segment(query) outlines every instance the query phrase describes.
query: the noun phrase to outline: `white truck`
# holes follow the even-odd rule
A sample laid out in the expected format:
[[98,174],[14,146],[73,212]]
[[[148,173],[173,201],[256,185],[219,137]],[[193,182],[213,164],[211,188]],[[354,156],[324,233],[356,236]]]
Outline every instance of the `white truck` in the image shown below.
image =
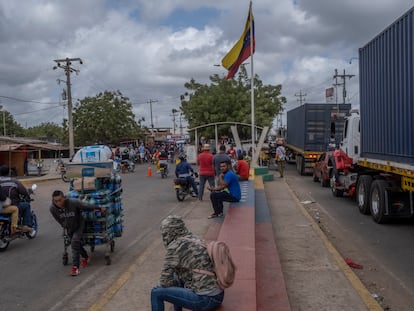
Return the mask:
[[414,24],[414,7],[399,19],[359,50],[360,92],[360,111],[353,110],[346,120],[344,128],[344,139],[341,145],[341,149],[335,151],[330,185],[334,196],[342,196],[344,192],[356,196],[359,210],[364,214],[371,214],[376,223],[383,223],[392,218],[406,218],[414,216],[414,75],[414,28],[409,26]]

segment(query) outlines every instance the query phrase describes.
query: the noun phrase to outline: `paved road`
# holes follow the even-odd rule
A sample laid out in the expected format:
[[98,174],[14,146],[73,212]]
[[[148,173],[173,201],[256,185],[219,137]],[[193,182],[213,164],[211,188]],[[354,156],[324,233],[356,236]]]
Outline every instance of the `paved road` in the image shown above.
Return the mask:
[[51,194],[55,189],[68,190],[68,184],[58,180],[39,183],[33,205],[39,220],[39,234],[34,240],[17,240],[12,242],[7,250],[0,254],[0,265],[2,266],[0,310],[70,310],[84,310],[97,299],[100,293],[107,287],[153,242],[159,240],[159,221],[171,213],[183,214],[188,206],[196,203],[196,199],[190,198],[182,203],[177,201],[172,186],[172,175],[167,179],[163,179],[157,174],[151,177],[146,176],[147,166],[137,166],[137,172],[123,175],[123,184],[124,190],[123,199],[125,211],[125,231],[123,237],[116,240],[115,251],[112,255],[112,265],[106,267],[104,257],[107,245],[97,246],[92,256],[90,267],[82,271],[78,278],[69,276],[70,266],[63,266],[61,258],[63,250],[63,241],[61,235],[61,229],[48,212]]
[[[159,243],[159,221],[169,213],[184,214],[192,207],[197,209],[207,207],[207,202],[199,202],[190,198],[183,203],[177,202],[172,186],[172,176],[163,181],[156,173],[150,178],[146,176],[146,166],[137,166],[136,173],[123,175],[125,217],[125,235],[116,241],[116,247],[112,257],[113,262],[112,266],[106,266],[104,260],[105,247],[97,247],[92,259],[91,266],[81,272],[81,276],[74,278],[69,276],[70,266],[64,267],[61,262],[63,243],[60,235],[61,231],[48,212],[50,195],[54,189],[66,190],[68,185],[59,180],[40,183],[33,205],[39,219],[40,232],[37,238],[31,241],[21,240],[13,242],[5,252],[0,254],[0,263],[3,267],[1,289],[0,310],[85,310],[99,298],[101,293],[120,277],[139,258],[155,243]],[[384,305],[391,310],[411,310],[414,303],[414,278],[411,266],[414,256],[412,247],[414,238],[414,225],[410,222],[402,222],[386,225],[377,225],[367,216],[359,214],[353,201],[348,198],[334,198],[328,188],[321,188],[319,184],[313,183],[311,177],[298,176],[292,166],[288,166],[286,180],[301,201],[307,200],[314,202],[305,206],[312,215],[319,220],[324,231],[344,257],[350,257],[356,262],[364,265],[364,270],[355,270],[371,292],[384,297]],[[150,288],[152,280],[146,280],[147,284],[141,288]],[[203,221],[200,225],[200,233],[203,229]]]
[[360,214],[354,200],[348,197],[336,198],[332,195],[329,188],[322,188],[319,183],[314,183],[311,176],[300,176],[294,172],[294,167],[288,164],[288,175],[286,180],[301,201],[311,201],[316,203],[305,205],[312,215],[319,220],[324,231],[334,245],[344,257],[349,257],[357,263],[364,265],[364,269],[355,271],[370,292],[383,298],[383,305],[390,310],[413,310],[414,300],[414,270],[412,266],[414,259],[414,221],[397,221],[384,225],[378,225],[369,216]]

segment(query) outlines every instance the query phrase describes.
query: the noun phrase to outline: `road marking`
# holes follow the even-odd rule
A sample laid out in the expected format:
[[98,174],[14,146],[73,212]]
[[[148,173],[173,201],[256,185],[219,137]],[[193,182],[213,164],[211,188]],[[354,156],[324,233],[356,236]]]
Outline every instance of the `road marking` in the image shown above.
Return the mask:
[[342,271],[361,298],[362,300],[370,311],[383,311],[383,308],[379,304],[372,296],[368,290],[358,277],[346,263],[342,257],[333,245],[328,239],[324,233],[300,202],[298,198],[291,189],[289,185],[286,182],[288,190],[295,201],[301,212],[311,221],[312,227],[319,236],[325,245],[325,246],[332,255]]
[[[130,278],[133,273],[140,267],[157,248],[162,246],[162,239],[158,239],[153,243],[139,256],[137,258],[121,276],[114,282],[88,310],[89,311],[101,311],[115,295],[126,283]],[[184,218],[191,213],[192,209],[188,209],[183,213],[181,217]],[[167,215],[171,215],[175,208],[166,213],[168,214],[163,216],[163,220]],[[134,241],[132,244],[136,243]]]
[[130,278],[133,273],[137,270],[157,248],[161,246],[161,241],[160,239],[150,245],[135,261],[108,289],[104,292],[101,296],[87,311],[98,311],[102,310],[115,295],[124,285]]

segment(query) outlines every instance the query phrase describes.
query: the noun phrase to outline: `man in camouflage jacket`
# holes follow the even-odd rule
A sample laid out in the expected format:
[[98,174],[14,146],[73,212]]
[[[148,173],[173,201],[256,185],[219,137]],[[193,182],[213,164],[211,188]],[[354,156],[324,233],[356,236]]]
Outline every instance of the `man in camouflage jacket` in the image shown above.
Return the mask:
[[152,311],[164,311],[164,301],[174,304],[175,311],[181,310],[184,308],[192,310],[214,310],[220,306],[224,297],[224,292],[217,284],[214,274],[203,273],[198,270],[202,270],[214,273],[214,268],[203,241],[194,235],[188,230],[183,221],[179,216],[169,216],[161,222],[161,232],[164,245],[166,249],[165,259],[160,278],[160,285],[153,288],[151,292],[151,299]]

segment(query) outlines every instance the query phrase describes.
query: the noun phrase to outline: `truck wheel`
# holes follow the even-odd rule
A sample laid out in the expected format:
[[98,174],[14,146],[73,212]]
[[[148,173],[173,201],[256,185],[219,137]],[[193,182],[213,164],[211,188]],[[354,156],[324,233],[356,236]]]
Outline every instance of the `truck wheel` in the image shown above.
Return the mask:
[[373,181],[371,176],[367,175],[364,175],[359,177],[357,185],[357,202],[360,213],[365,214],[365,215],[370,214],[370,192],[372,181]]
[[376,180],[372,182],[370,194],[371,204],[370,208],[371,214],[375,222],[382,224],[387,222],[388,218],[385,214],[386,211],[385,208],[386,203],[385,198],[385,194],[386,188],[389,184],[384,180]]
[[331,188],[332,190],[333,195],[336,197],[343,197],[344,190],[343,192],[343,190],[339,190],[335,188]]
[[297,172],[301,175],[304,175],[304,160],[302,156],[297,156],[296,159]]

